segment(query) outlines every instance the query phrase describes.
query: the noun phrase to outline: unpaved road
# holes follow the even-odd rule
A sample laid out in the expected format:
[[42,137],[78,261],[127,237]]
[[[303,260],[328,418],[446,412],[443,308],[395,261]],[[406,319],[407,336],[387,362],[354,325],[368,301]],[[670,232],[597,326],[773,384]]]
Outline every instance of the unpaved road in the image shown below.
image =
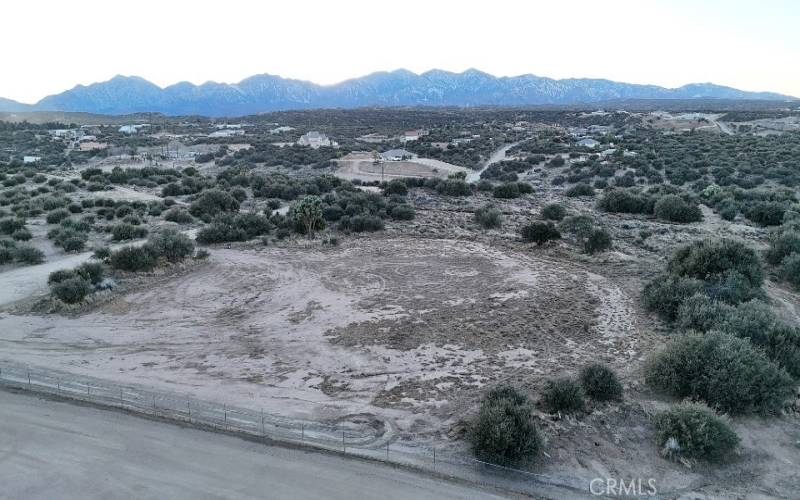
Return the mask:
[[494,151],[478,171],[470,173],[467,178],[467,182],[473,183],[479,181],[481,173],[487,169],[492,164],[505,160],[505,156],[507,151],[524,141],[518,141],[503,146]]
[[363,498],[401,499],[437,499],[502,498],[499,494],[466,484],[450,482],[379,464],[306,451],[266,446],[231,437],[138,418],[130,415],[43,399],[28,395],[0,391],[0,420],[4,423],[0,435],[0,498],[17,499],[151,499],[258,498],[283,499],[342,499]]

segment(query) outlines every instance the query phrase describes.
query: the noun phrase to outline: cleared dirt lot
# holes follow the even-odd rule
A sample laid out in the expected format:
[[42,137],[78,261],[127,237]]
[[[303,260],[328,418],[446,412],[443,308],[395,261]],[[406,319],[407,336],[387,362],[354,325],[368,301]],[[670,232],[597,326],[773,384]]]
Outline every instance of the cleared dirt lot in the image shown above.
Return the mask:
[[216,249],[208,262],[181,276],[161,279],[145,289],[119,297],[79,317],[5,315],[1,319],[3,354],[14,359],[104,377],[187,391],[200,397],[307,417],[329,419],[368,414],[391,418],[401,433],[446,432],[475,402],[486,383],[508,380],[523,383],[582,363],[586,359],[604,359],[620,367],[641,356],[648,337],[635,335],[632,302],[616,284],[581,268],[523,253],[503,252],[479,242],[389,236],[347,239],[341,247]]
[[410,177],[433,178],[447,178],[451,173],[460,172],[471,172],[466,168],[433,159],[421,158],[410,161],[385,161],[380,164],[375,164],[371,154],[359,154],[353,153],[337,161],[338,167],[334,174],[344,179],[360,179],[366,181],[397,178]]

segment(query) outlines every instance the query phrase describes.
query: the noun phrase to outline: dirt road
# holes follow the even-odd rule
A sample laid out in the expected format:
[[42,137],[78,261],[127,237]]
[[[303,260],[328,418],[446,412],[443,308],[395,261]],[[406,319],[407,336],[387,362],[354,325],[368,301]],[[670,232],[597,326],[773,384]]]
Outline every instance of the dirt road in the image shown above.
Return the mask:
[[487,160],[482,166],[480,170],[469,174],[467,178],[467,182],[473,183],[479,181],[481,173],[487,169],[491,165],[500,161],[503,161],[508,150],[523,142],[519,141],[513,143],[504,145],[493,152]]
[[383,465],[312,452],[270,447],[236,438],[143,419],[124,414],[36,398],[32,396],[0,391],[0,418],[4,423],[0,441],[0,498],[51,499],[191,498],[349,499],[353,498],[430,499],[504,498],[496,493],[465,484],[450,482]]

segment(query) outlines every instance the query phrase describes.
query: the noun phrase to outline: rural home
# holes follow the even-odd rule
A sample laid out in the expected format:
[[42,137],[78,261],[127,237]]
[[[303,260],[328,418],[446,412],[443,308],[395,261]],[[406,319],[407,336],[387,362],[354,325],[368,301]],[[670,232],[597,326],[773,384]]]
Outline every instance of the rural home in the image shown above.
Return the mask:
[[404,149],[392,149],[380,154],[381,158],[385,161],[400,161],[409,159],[413,159],[417,157],[417,155]]
[[586,138],[582,139],[577,142],[577,146],[581,147],[594,148],[600,145],[600,142],[594,139],[590,138]]
[[311,131],[298,138],[297,144],[303,146],[308,146],[314,149],[325,146],[337,146],[336,142],[329,139],[326,135],[316,131]]

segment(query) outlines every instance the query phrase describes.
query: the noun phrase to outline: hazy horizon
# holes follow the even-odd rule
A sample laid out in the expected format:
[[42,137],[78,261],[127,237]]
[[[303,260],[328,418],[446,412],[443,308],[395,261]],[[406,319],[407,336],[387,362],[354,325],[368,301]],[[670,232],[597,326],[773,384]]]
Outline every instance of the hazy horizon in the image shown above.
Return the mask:
[[489,6],[478,2],[426,2],[409,0],[399,9],[354,0],[335,2],[305,1],[302,10],[287,4],[252,5],[241,0],[229,0],[224,10],[209,2],[182,3],[144,0],[123,14],[100,0],[87,0],[78,8],[49,0],[35,0],[6,6],[7,19],[14,21],[0,33],[4,47],[19,47],[6,53],[6,76],[0,82],[0,96],[30,104],[73,87],[107,80],[118,74],[139,76],[163,88],[185,80],[198,85],[208,81],[231,83],[263,73],[328,85],[376,72],[404,68],[419,74],[435,68],[459,73],[471,67],[499,77],[529,74],[556,79],[585,78],[676,88],[686,84],[710,82],[747,91],[773,92],[800,97],[800,72],[796,68],[796,54],[800,52],[800,38],[795,31],[800,19],[800,5],[786,0],[773,0],[754,4],[743,1],[668,1],[638,2],[627,0],[600,3],[576,0],[553,4],[517,4],[508,0],[497,0]]

